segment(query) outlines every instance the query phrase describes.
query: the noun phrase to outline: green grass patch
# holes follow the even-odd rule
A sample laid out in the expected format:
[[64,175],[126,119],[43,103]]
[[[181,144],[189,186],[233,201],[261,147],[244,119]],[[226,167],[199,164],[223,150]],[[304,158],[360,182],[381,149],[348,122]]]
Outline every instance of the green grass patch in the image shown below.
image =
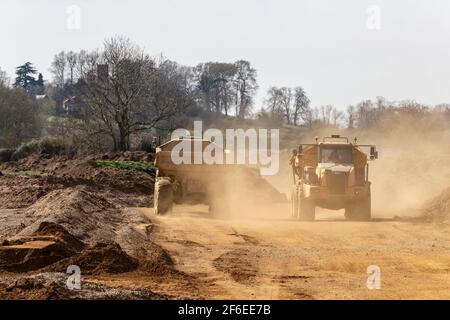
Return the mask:
[[151,163],[147,162],[126,161],[110,160],[97,160],[96,162],[97,166],[102,167],[116,168],[124,170],[137,171],[144,172],[150,175],[155,175],[156,171],[156,170],[155,166]]
[[2,170],[2,173],[6,176],[23,176],[34,177],[38,177],[43,176],[42,172],[35,170],[18,171],[6,170]]

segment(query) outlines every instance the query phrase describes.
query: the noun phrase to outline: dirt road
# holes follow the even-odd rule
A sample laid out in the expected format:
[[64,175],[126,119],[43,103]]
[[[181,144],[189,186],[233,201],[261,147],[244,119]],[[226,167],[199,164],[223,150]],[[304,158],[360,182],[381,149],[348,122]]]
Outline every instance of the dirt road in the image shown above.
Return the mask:
[[[199,280],[200,297],[219,299],[377,299],[389,298],[396,299],[450,298],[450,227],[424,223],[378,219],[371,222],[345,222],[341,214],[319,213],[317,222],[299,222],[290,220],[287,207],[273,209],[280,214],[275,218],[267,216],[259,219],[250,217],[238,220],[208,219],[205,206],[178,206],[172,215],[164,217],[155,217],[151,209],[142,209],[154,224],[153,240],[167,250],[174,260],[177,269],[195,277]],[[373,264],[381,268],[381,290],[368,290],[366,282],[368,277],[367,268]],[[188,285],[185,292],[173,292],[177,295],[191,296]]]

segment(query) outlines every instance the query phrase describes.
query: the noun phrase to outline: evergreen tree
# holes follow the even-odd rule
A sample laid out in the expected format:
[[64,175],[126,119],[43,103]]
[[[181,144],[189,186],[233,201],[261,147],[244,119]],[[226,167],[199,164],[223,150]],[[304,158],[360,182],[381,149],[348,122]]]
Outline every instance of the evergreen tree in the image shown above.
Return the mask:
[[36,81],[33,75],[37,73],[37,71],[34,67],[31,62],[26,62],[25,64],[20,66],[16,68],[16,74],[17,76],[15,80],[14,86],[17,87],[21,87],[28,91],[34,86]]

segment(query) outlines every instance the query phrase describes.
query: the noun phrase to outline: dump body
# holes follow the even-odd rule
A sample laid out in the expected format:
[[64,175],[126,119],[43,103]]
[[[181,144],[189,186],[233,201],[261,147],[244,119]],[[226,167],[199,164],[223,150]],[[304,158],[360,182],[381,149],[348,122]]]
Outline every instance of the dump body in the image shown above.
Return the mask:
[[347,219],[370,219],[370,189],[368,155],[361,149],[369,147],[371,151],[371,158],[375,159],[377,155],[374,146],[360,146],[355,143],[350,143],[347,138],[334,135],[314,144],[300,145],[298,149],[291,160],[295,182],[291,193],[293,216],[310,220],[314,219],[316,206],[332,210],[345,209]]
[[[201,139],[189,138],[182,138],[169,141],[156,149],[155,164],[157,168],[154,197],[154,206],[157,214],[162,214],[170,212],[174,203],[203,203],[209,205],[211,214],[221,215],[231,210],[234,204],[246,202],[260,203],[281,201],[283,196],[265,180],[259,175],[259,170],[242,165],[230,164],[209,164],[203,157],[206,148],[214,148],[214,152],[220,152],[225,160],[225,151],[221,150],[210,141]],[[251,196],[244,194],[242,190],[251,190]],[[240,189],[235,188],[238,180]],[[184,147],[181,151],[180,144],[184,143]]]

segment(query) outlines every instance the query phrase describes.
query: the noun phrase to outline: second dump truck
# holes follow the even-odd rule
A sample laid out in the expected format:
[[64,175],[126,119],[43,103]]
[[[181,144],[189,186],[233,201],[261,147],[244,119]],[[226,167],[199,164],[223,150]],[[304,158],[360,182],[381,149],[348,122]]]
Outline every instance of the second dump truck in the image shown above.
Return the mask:
[[[157,169],[154,194],[154,210],[157,215],[163,215],[171,212],[174,204],[207,204],[211,215],[217,217],[229,217],[230,213],[239,214],[243,207],[249,207],[263,205],[270,203],[282,202],[286,198],[260,176],[259,170],[244,165],[232,164],[207,164],[202,161],[196,163],[195,158],[195,144],[199,145],[200,153],[213,144],[213,142],[200,138],[184,137],[168,141],[156,149],[155,165]],[[184,156],[188,163],[175,164],[172,158],[173,150],[181,143],[190,144],[189,152],[182,151]],[[218,147],[217,152],[226,152]]]
[[[311,221],[315,219],[315,206],[333,210],[345,209],[345,219],[350,220],[371,220],[371,183],[369,179],[369,160],[378,159],[378,153],[374,145],[358,145],[356,138],[352,144],[346,136],[334,135],[330,137],[325,137],[320,143],[316,137],[316,143],[299,145],[293,152],[291,163],[294,179],[294,184],[291,191],[291,202],[292,216],[297,219]],[[365,149],[371,150],[367,155],[363,150]]]

